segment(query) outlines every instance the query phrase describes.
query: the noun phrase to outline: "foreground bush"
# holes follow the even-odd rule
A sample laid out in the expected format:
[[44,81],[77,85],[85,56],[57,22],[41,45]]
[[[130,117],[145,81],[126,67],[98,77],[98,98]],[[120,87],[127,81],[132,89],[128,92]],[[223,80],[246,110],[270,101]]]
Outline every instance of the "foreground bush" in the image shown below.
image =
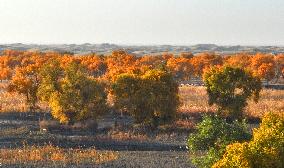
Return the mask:
[[104,162],[111,161],[117,159],[118,155],[116,152],[107,151],[105,152],[99,152],[94,149],[71,149],[73,148],[65,149],[61,148],[50,145],[46,145],[44,146],[25,146],[19,149],[0,149],[0,162],[2,166],[9,165],[13,165],[17,164],[22,166],[27,165],[38,164],[42,163],[47,164],[52,164],[57,163],[58,165],[75,164],[98,164]]
[[[227,123],[224,119],[214,116],[215,117],[205,116],[202,122],[197,125],[197,133],[191,134],[188,140],[188,145],[191,155],[192,163],[199,167],[203,167],[205,168],[210,167],[217,161],[221,158],[225,151],[226,145],[235,142],[240,142],[248,140],[252,137],[251,136],[248,131],[245,122],[241,122],[235,121],[232,123]],[[204,155],[202,154],[199,153],[204,153]]]
[[54,62],[46,65],[42,70],[41,73],[42,82],[39,88],[38,94],[40,95],[41,99],[48,102],[51,109],[52,116],[60,121],[60,123],[68,124],[72,124],[79,121],[90,119],[94,119],[98,116],[105,112],[107,108],[106,103],[106,94],[103,86],[94,79],[88,76],[88,75],[82,67],[76,63],[71,63],[63,69],[59,67],[58,63]]
[[213,165],[214,168],[229,168],[233,167],[252,168],[260,167],[263,168],[284,168],[284,118],[283,114],[275,115],[277,114],[268,114],[265,115],[259,128],[253,131],[253,138],[250,142],[240,143],[234,143],[226,147],[226,151],[222,159]]
[[115,106],[121,110],[126,109],[135,119],[137,123],[152,124],[156,126],[159,124],[165,123],[171,121],[175,118],[177,108],[179,103],[178,94],[178,86],[176,82],[175,82],[171,73],[164,69],[156,69],[147,71],[144,75],[121,74],[113,85],[112,90],[115,97]]
[[219,110],[219,114],[236,119],[241,119],[243,116],[243,110],[247,104],[247,99],[253,98],[256,103],[259,98],[259,93],[261,89],[261,82],[258,77],[254,77],[251,73],[244,70],[240,68],[235,68],[226,66],[221,68],[217,67],[211,68],[204,73],[203,77],[209,98],[209,105],[217,104]]

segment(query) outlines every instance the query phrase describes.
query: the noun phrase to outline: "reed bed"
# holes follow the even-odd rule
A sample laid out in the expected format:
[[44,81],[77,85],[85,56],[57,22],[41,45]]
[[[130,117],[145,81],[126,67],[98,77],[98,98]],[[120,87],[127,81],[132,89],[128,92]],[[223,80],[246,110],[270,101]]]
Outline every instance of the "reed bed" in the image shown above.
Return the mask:
[[44,146],[29,146],[25,145],[21,148],[9,149],[0,149],[0,161],[1,165],[9,165],[20,164],[21,166],[26,165],[35,165],[43,163],[47,164],[60,165],[69,165],[92,164],[98,164],[110,161],[116,160],[118,157],[118,153],[111,151],[98,151],[94,148],[82,149],[77,149],[69,148],[67,149],[54,146],[49,144]]

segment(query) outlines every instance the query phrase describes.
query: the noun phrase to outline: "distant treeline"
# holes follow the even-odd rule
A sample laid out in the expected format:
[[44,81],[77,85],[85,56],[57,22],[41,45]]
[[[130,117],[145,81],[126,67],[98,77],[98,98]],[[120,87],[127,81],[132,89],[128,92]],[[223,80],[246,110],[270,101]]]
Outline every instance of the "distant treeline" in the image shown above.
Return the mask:
[[284,76],[284,54],[276,54],[278,55],[260,53],[254,54],[243,53],[232,55],[221,56],[213,53],[203,53],[194,55],[191,53],[181,53],[177,56],[171,53],[164,53],[160,55],[145,55],[141,57],[136,57],[122,50],[114,51],[109,55],[98,55],[94,54],[80,55],[74,55],[70,53],[44,52],[28,51],[3,50],[1,54],[0,59],[0,80],[13,80],[18,71],[32,71],[36,72],[38,70],[47,62],[51,60],[58,60],[62,66],[66,65],[71,62],[76,62],[86,67],[90,75],[96,78],[107,81],[112,81],[116,79],[117,75],[124,73],[142,73],[150,69],[154,69],[162,65],[172,72],[177,81],[186,81],[196,77],[201,79],[204,70],[212,66],[219,66],[228,65],[245,69],[260,77],[267,82],[273,80],[277,82],[280,78]]

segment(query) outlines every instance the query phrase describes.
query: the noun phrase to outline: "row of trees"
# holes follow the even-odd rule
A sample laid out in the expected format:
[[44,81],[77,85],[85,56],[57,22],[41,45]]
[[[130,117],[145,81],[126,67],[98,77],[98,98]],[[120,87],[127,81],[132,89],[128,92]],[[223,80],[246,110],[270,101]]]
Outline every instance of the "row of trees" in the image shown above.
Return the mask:
[[[203,53],[194,55],[190,53],[182,53],[176,57],[173,54],[165,53],[161,55],[147,55],[140,57],[136,57],[122,50],[112,52],[112,54],[104,56],[100,56],[93,54],[84,55],[80,56],[76,56],[69,54],[50,52],[45,53],[37,52],[22,51],[4,50],[0,58],[0,79],[3,80],[10,79],[16,74],[15,70],[20,68],[21,71],[32,71],[36,70],[45,63],[48,59],[60,59],[60,64],[65,65],[73,61],[80,63],[85,66],[86,66],[89,72],[92,76],[114,81],[119,74],[124,73],[135,73],[139,72],[143,73],[148,70],[155,68],[162,64],[166,66],[173,74],[176,80],[179,81],[188,80],[193,77],[197,77],[201,78],[204,70],[205,69],[211,66],[219,65],[220,66],[224,65],[242,68],[252,71],[256,75],[267,81],[271,81],[274,78],[276,83],[278,79],[284,76],[284,54],[275,55],[258,53],[253,55],[251,54],[243,53],[234,55],[220,56],[213,53]],[[21,72],[24,73],[31,73],[29,72]]]
[[[30,111],[34,111],[37,107],[37,102],[42,101],[47,102],[51,110],[52,116],[64,124],[73,124],[74,122],[89,119],[94,119],[108,111],[107,94],[113,95],[115,108],[122,111],[126,110],[129,114],[133,116],[136,122],[156,126],[161,123],[171,122],[175,117],[176,110],[178,105],[178,85],[173,76],[163,65],[159,67],[148,68],[142,71],[138,69],[125,70],[126,67],[134,57],[128,55],[124,60],[125,52],[114,52],[112,56],[106,58],[95,56],[81,56],[61,55],[57,53],[34,53],[22,52],[23,55],[9,56],[9,61],[2,61],[6,65],[11,69],[11,78],[6,78],[8,81],[8,91],[13,92],[17,92],[26,96],[27,105],[30,107]],[[119,68],[106,69],[105,64],[103,60],[107,61],[110,67],[115,66]],[[7,56],[2,56],[2,59],[7,59]]]
[[[246,99],[254,95],[256,101],[261,87],[260,80],[254,76],[261,76],[253,71],[250,67],[262,67],[263,64],[256,64],[256,62],[266,62],[257,60],[269,60],[275,63],[276,57],[278,61],[283,55],[274,56],[268,55],[258,54],[254,56],[241,55],[224,57],[206,53],[195,56],[189,53],[183,53],[178,57],[174,57],[170,54],[164,54],[160,56],[145,56],[137,58],[123,51],[115,51],[110,55],[105,57],[94,55],[76,56],[68,54],[62,54],[51,52],[47,53],[16,51],[3,51],[3,55],[0,58],[0,65],[6,74],[5,78],[9,82],[8,91],[13,92],[17,92],[26,96],[27,103],[32,112],[37,108],[36,103],[40,100],[48,102],[54,117],[64,123],[72,123],[77,120],[83,120],[87,118],[94,117],[106,111],[106,94],[114,94],[115,107],[120,110],[126,110],[135,118],[137,122],[150,123],[155,125],[172,120],[175,116],[176,109],[179,103],[178,98],[178,88],[177,81],[183,79],[189,79],[190,75],[197,76],[204,74],[204,81],[206,85],[209,96],[209,105],[215,104],[219,106],[219,111],[228,115],[234,118],[241,118],[243,109],[246,104]],[[248,66],[243,57],[251,61]]]

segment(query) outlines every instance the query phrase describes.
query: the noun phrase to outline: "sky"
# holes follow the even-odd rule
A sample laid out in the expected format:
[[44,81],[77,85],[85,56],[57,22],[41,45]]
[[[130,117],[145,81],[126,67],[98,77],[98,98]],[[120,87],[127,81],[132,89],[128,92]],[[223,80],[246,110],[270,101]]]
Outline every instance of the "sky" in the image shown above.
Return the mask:
[[284,46],[284,0],[0,0],[0,43],[26,43],[53,44],[74,43],[78,44],[85,43],[109,43],[135,45],[153,45],[158,44],[181,45],[206,44],[233,45],[277,45]]

